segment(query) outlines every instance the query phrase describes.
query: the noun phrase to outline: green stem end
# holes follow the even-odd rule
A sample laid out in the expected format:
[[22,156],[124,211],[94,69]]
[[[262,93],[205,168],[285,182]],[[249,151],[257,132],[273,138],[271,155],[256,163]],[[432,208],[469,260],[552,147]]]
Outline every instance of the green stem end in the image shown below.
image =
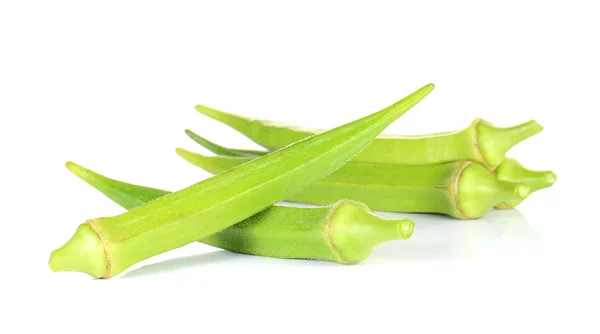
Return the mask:
[[61,247],[51,253],[49,261],[49,266],[52,271],[57,272],[69,271],[86,273],[94,277],[99,278],[103,277],[107,271],[107,259],[102,241],[89,223],[85,223],[80,225],[71,239]]
[[501,162],[505,160],[505,154],[514,146],[528,138],[542,131],[543,127],[534,120],[532,120],[515,126],[506,128],[497,127],[486,121],[480,121],[476,128],[479,146],[483,157],[488,165],[493,167],[498,166]]

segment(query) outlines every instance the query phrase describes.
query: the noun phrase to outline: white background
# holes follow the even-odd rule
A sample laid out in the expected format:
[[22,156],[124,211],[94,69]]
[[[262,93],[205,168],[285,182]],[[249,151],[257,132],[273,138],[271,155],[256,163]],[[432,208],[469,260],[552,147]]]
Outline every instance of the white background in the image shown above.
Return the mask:
[[[554,329],[576,333],[596,331],[590,317],[597,316],[597,239],[598,173],[595,169],[599,88],[598,13],[593,1],[447,1],[377,2],[327,1],[275,2],[156,2],[4,1],[0,4],[0,175],[2,325],[8,333],[29,330],[70,332],[223,332],[227,331],[300,332],[526,332]],[[243,136],[195,112],[194,105],[200,103],[231,112],[310,127],[334,127],[387,106],[430,81],[437,87],[424,101],[387,129],[387,133],[425,133],[465,128],[476,116],[505,127],[536,118],[546,129],[509,152],[530,168],[554,170],[560,178],[553,188],[532,195],[517,211],[494,211],[480,220],[465,222],[442,217],[398,214],[414,218],[418,225],[411,240],[383,245],[364,263],[352,266],[306,261],[279,260],[237,255],[194,244],[143,262],[115,279],[97,281],[81,273],[53,273],[46,267],[49,253],[68,239],[80,223],[91,217],[119,214],[123,210],[70,174],[63,165],[68,159],[120,180],[176,191],[209,175],[183,161],[173,152],[176,147],[202,151],[182,133],[186,127],[229,147],[258,148]]]

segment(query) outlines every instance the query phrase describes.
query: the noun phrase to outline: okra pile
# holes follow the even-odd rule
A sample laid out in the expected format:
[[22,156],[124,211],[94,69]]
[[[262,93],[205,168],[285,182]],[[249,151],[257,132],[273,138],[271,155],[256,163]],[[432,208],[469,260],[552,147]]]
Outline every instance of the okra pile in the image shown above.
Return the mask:
[[[126,212],[116,216],[90,219],[78,227],[72,238],[50,255],[49,266],[54,271],[73,271],[86,273],[97,278],[110,278],[143,260],[196,241],[237,253],[280,258],[322,260],[350,264],[365,260],[377,245],[388,241],[410,239],[416,223],[409,219],[385,219],[375,214],[372,210],[444,214],[459,219],[479,218],[494,207],[500,209],[514,208],[532,192],[548,187],[555,182],[556,176],[551,171],[532,171],[504,155],[514,145],[541,131],[542,127],[533,120],[510,128],[500,128],[478,118],[465,130],[418,136],[379,135],[385,128],[428,95],[435,86],[428,84],[392,105],[370,115],[327,131],[314,130],[236,115],[200,105],[195,107],[199,112],[231,127],[266,149],[247,150],[224,147],[186,129],[187,136],[215,155],[205,155],[181,149],[175,150],[182,158],[214,175],[188,187],[174,192],[118,181],[71,162],[66,165],[72,173],[124,208]],[[277,205],[281,200],[318,205],[311,208]]]

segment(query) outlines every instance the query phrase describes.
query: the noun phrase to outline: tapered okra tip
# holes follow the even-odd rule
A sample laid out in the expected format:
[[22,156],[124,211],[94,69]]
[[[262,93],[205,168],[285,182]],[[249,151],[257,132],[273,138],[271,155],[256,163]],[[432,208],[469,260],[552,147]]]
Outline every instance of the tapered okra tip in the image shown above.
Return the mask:
[[83,272],[97,278],[101,278],[106,274],[107,268],[107,259],[105,254],[104,245],[94,230],[88,223],[81,224],[71,239],[64,245],[51,253],[49,261],[49,266],[51,270],[55,272],[68,271]]
[[80,170],[82,167],[75,163],[71,161],[67,161],[65,164],[66,168],[73,172],[73,171]]
[[185,129],[184,131],[187,136],[193,140],[197,142],[200,141],[204,141],[206,140],[191,130],[189,129]]
[[211,110],[213,109],[209,107],[204,105],[199,104],[195,106],[195,109],[200,112],[202,113],[203,111],[207,110]]
[[429,94],[435,87],[436,86],[432,83],[430,83],[424,86],[419,89],[414,93],[412,94]]
[[187,161],[190,161],[190,158],[194,156],[194,153],[182,148],[176,148],[175,151],[178,155]]
[[200,113],[210,117],[219,120],[218,117],[221,116],[228,115],[228,114],[213,108],[203,105],[200,104],[195,106],[196,111],[200,112]]
[[194,165],[196,165],[199,163],[204,161],[204,156],[200,154],[192,152],[182,148],[176,148],[176,153],[182,158],[188,162]]

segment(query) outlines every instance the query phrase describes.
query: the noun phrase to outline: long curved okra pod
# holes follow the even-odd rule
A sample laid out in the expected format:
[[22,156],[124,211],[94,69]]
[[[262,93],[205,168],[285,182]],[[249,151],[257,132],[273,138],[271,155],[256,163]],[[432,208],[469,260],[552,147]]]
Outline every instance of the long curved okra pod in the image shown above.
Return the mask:
[[206,237],[235,224],[293,194],[341,166],[374,139],[382,130],[426,96],[434,87],[430,83],[389,107],[371,115],[299,142],[173,193],[167,195],[117,216],[91,219],[80,225],[75,234],[66,244],[51,254],[48,266],[55,271],[78,271],[87,273],[95,277],[109,278],[121,272],[130,266],[152,256],[177,248]]
[[[412,235],[414,224],[410,219],[385,219],[373,214],[367,206],[355,201],[343,200],[327,207],[303,208],[280,206],[272,206],[236,224],[198,241],[199,242],[238,253],[279,258],[296,258],[333,261],[346,264],[355,263],[366,259],[377,245],[392,240],[408,239]],[[121,206],[129,210],[171,193],[169,191],[130,184],[111,179],[71,162],[66,165],[71,172]]]
[[[536,171],[528,169],[514,159],[506,159],[492,171],[499,180],[508,181],[518,183],[522,183],[529,187],[533,193],[534,192],[549,187],[556,181],[557,177],[552,171]],[[199,144],[212,152],[219,155],[237,157],[256,157],[264,155],[269,151],[253,151],[249,150],[233,149],[219,145],[202,137],[190,130],[186,130],[186,134]],[[506,209],[513,208],[522,202],[522,198],[518,200],[512,200],[498,203],[494,208],[501,209]]]
[[[354,157],[352,161],[358,161],[374,163],[391,163],[409,165],[415,165],[434,164],[465,160],[477,162],[488,168],[492,168],[498,165],[505,159],[505,155],[508,150],[520,142],[541,131],[543,127],[533,120],[519,125],[507,128],[499,128],[481,119],[476,119],[470,126],[463,130],[433,134],[411,136],[389,135],[380,135],[362,151]],[[270,150],[277,150],[311,135],[322,132],[322,130],[308,129],[265,120],[253,119],[221,111],[200,105],[195,107],[199,112],[227,125],[241,133],[256,143]]]
[[[285,199],[292,201],[320,205],[330,204],[342,199],[349,199],[361,202],[374,210],[401,212],[439,213],[462,219],[471,219],[480,217],[494,206],[503,201],[524,199],[530,194],[530,188],[523,184],[499,180],[482,165],[469,161],[462,161],[442,164],[421,166],[358,162],[350,161],[331,174],[313,183],[299,192]],[[176,152],[187,161],[213,174],[221,173],[253,159],[248,157],[206,156],[180,149]]]

